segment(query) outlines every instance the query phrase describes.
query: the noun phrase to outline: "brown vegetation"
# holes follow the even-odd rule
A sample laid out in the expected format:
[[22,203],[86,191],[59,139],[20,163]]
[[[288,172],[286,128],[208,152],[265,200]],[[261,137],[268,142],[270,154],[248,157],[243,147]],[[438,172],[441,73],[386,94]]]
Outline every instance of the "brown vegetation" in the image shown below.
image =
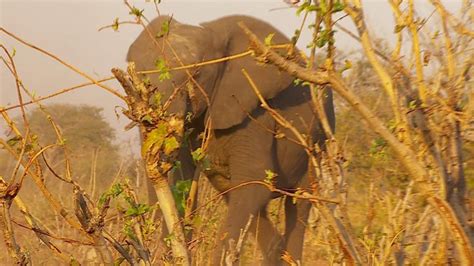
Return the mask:
[[[308,55],[294,55],[299,34],[294,35],[293,44],[273,45],[270,38],[259,41],[244,24],[240,25],[249,37],[250,50],[228,58],[196,63],[207,64],[252,55],[261,62],[275,65],[311,86],[314,112],[322,121],[328,138],[325,150],[310,142],[260,97],[261,103],[283,127],[293,130],[299,143],[305,147],[311,159],[308,168],[313,178],[311,186],[292,193],[278,191],[269,181],[243,185],[260,185],[298,200],[310,200],[314,206],[307,227],[303,264],[418,264],[473,264],[474,222],[474,133],[473,68],[473,9],[471,1],[465,1],[459,16],[448,13],[439,0],[431,0],[434,12],[430,22],[417,16],[412,0],[389,0],[397,23],[394,33],[397,38],[396,46],[390,48],[382,41],[373,41],[364,19],[363,8],[359,0],[322,0],[297,3],[299,12],[305,15],[300,29],[312,30],[313,38]],[[0,108],[0,113],[8,127],[8,139],[0,138],[0,228],[3,238],[1,244],[9,253],[0,255],[2,262],[25,264],[33,262],[79,264],[99,263],[162,264],[206,264],[213,246],[217,225],[225,206],[204,177],[195,182],[200,188],[196,210],[191,211],[186,203],[192,183],[168,185],[166,173],[175,169],[161,161],[160,170],[155,167],[161,153],[170,154],[177,148],[158,150],[149,147],[142,150],[145,167],[131,154],[126,154],[114,144],[114,132],[95,107],[62,105],[45,106],[40,102],[50,96],[35,97],[22,83],[11,51],[1,45],[2,61],[16,81],[18,105]],[[124,114],[140,126],[145,145],[150,142],[148,134],[161,123],[168,123],[167,138],[171,141],[181,125],[151,112],[146,91],[131,65],[126,73],[115,68],[114,73],[125,89],[126,96],[100,83],[111,78],[96,80],[50,53],[28,43],[1,27],[0,32],[62,63],[90,81],[124,100],[128,108]],[[351,35],[363,48],[359,55],[350,57],[339,52],[333,37],[335,26]],[[322,88],[332,87],[336,95],[337,130],[331,132],[321,104]],[[242,253],[241,264],[254,263],[258,254],[254,241],[247,241],[238,251]],[[159,195],[159,207],[146,204],[145,176],[152,180]],[[267,212],[282,226],[281,199],[277,199]],[[341,16],[352,19],[357,28],[356,34],[336,24]],[[142,13],[127,3],[138,24],[146,25]],[[259,88],[253,84],[252,74],[243,70],[243,74],[259,96]],[[22,115],[13,119],[8,112],[18,108]],[[28,113],[25,107],[33,103],[39,107]],[[282,256],[288,264],[297,265],[289,256]],[[165,216],[164,225],[155,215],[161,212]],[[188,231],[193,232],[191,241],[185,242]],[[436,28],[429,33],[426,29],[427,23]],[[144,124],[142,119],[145,115],[153,115]],[[172,234],[162,237],[163,228]],[[111,27],[115,29],[122,23],[116,21]],[[173,71],[171,67],[155,72]],[[185,218],[178,215],[184,208]]]

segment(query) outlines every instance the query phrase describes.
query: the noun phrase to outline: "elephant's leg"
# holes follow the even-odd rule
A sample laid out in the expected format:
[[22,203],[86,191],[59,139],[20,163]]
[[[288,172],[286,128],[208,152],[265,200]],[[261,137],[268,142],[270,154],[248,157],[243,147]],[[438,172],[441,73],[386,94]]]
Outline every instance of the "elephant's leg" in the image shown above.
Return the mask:
[[254,221],[251,228],[252,232],[256,237],[261,251],[264,259],[263,264],[266,265],[280,265],[282,262],[280,258],[284,249],[284,240],[280,233],[276,229],[271,221],[267,218],[266,208],[262,208],[256,217],[254,217]]
[[[216,132],[216,141],[213,145],[209,144],[209,153],[213,155],[213,161],[222,161],[226,163],[226,170],[223,174],[227,175],[231,187],[235,187],[227,193],[228,211],[227,215],[221,227],[218,237],[219,243],[214,256],[221,256],[223,248],[229,250],[229,240],[238,241],[240,235],[241,229],[245,228],[250,216],[253,215],[254,221],[257,217],[259,212],[265,208],[272,196],[272,192],[264,186],[256,184],[245,184],[246,182],[258,180],[263,181],[266,175],[264,171],[269,170],[275,171],[276,158],[275,153],[274,138],[271,132],[268,131],[264,128],[273,128],[275,123],[271,116],[267,114],[263,114],[257,117],[259,123],[250,122],[234,129],[224,131]],[[275,230],[271,230],[272,235]],[[265,223],[265,219],[261,222]]]
[[213,265],[218,265],[220,262],[224,252],[235,252],[235,246],[241,234],[241,229],[243,230],[249,221],[251,214],[254,224],[260,210],[264,208],[270,199],[271,193],[266,188],[258,186],[252,185],[240,188],[233,191],[227,196],[228,208],[227,216],[222,224],[218,234],[218,240],[216,248],[214,251],[214,261]]
[[295,205],[291,197],[287,197],[285,203],[286,224],[285,229],[285,234],[286,250],[291,256],[295,261],[301,260],[302,256],[304,237],[307,222],[311,206],[311,202],[307,200],[298,200]]

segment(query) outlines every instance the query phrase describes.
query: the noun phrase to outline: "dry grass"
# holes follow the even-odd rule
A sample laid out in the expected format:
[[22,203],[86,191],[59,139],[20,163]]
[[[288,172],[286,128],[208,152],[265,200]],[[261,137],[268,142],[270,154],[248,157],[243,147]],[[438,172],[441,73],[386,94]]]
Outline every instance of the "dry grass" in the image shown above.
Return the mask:
[[[343,12],[353,19],[359,30],[359,35],[349,33],[362,44],[361,57],[344,64],[335,59],[339,53],[330,39],[334,14],[300,4],[304,13],[315,14],[314,38],[321,41],[321,29],[326,29],[326,56],[323,70],[314,68],[316,46],[312,45],[309,57],[303,56],[304,66],[282,58],[270,45],[264,45],[247,31],[252,41],[253,54],[311,83],[313,90],[322,83],[331,84],[337,94],[337,133],[325,132],[329,137],[325,150],[316,147],[299,132],[294,133],[300,143],[311,151],[309,168],[315,181],[302,193],[290,195],[300,200],[311,199],[314,205],[307,225],[302,265],[332,265],[353,264],[376,265],[396,264],[421,265],[444,264],[462,265],[472,262],[474,171],[474,140],[472,136],[474,121],[474,107],[472,87],[473,30],[472,5],[467,1],[462,14],[457,17],[447,12],[438,0],[432,0],[437,20],[432,26],[440,29],[435,37],[425,29],[427,22],[417,18],[410,1],[390,1],[398,24],[395,34],[399,41],[392,50],[373,40],[366,31],[358,0],[346,0]],[[0,244],[0,260],[2,264],[78,264],[119,263],[158,265],[181,263],[169,247],[177,239],[163,233],[165,226],[161,221],[158,206],[148,206],[145,171],[138,160],[129,154],[116,157],[99,152],[101,145],[90,151],[65,141],[69,136],[61,122],[40,103],[49,96],[37,98],[22,84],[11,52],[2,46],[1,58],[17,85],[18,105],[0,109],[0,113],[10,133],[8,138],[0,138],[0,221],[2,233]],[[200,178],[197,208],[192,217],[179,220],[186,233],[192,232],[192,238],[185,243],[194,265],[208,265],[216,239],[216,232],[226,211],[224,202],[205,178]],[[262,260],[253,233],[249,232],[248,240],[244,245],[240,263],[246,265],[256,264]],[[282,198],[273,200],[267,212],[280,231],[285,230]],[[101,83],[52,54],[26,42],[2,28],[0,33],[8,35],[27,46],[55,59],[96,84]],[[24,106],[35,103],[44,120],[43,129],[36,128]],[[281,125],[293,131],[292,124],[276,113],[261,99],[263,105]],[[316,114],[325,122],[319,95],[312,95]],[[114,170],[98,171],[114,158]],[[139,24],[146,26],[139,13],[130,6]],[[18,107],[22,116],[11,118],[9,112]],[[114,95],[126,99],[113,89],[99,85]],[[410,52],[403,56],[401,45],[408,45]],[[318,198],[330,199],[338,203],[315,200]],[[335,1],[323,1],[334,8]],[[254,85],[255,94],[259,95],[259,89]],[[410,41],[401,41],[410,35]]]

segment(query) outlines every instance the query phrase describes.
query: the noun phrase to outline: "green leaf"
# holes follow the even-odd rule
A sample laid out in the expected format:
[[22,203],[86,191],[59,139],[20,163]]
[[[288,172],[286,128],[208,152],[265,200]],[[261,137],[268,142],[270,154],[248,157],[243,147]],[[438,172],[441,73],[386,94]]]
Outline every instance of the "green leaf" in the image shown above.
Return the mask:
[[180,214],[184,214],[185,209],[186,205],[186,200],[190,190],[191,188],[192,182],[191,178],[187,180],[178,180],[174,186],[172,186],[172,191],[176,206]]
[[306,9],[307,12],[319,11],[320,9],[318,6],[314,5],[309,5]]
[[26,144],[25,147],[25,152],[28,152],[33,150],[34,146],[31,144]]
[[174,151],[180,147],[180,145],[179,143],[174,136],[173,136],[166,138],[164,141],[164,153],[167,155],[171,154]]
[[115,18],[112,25],[112,29],[115,31],[118,31],[119,27],[119,18],[117,18],[119,17]]
[[309,86],[313,83],[306,81],[304,81],[302,84],[302,86]]
[[155,66],[157,69],[158,70],[162,71],[165,67],[166,69],[166,64],[165,60],[160,58],[161,59],[157,59],[155,62]]
[[397,24],[394,29],[394,33],[398,33],[402,31],[406,26],[407,25],[403,25]]
[[123,231],[128,238],[132,239],[136,239],[135,233],[134,232],[130,224],[130,222],[129,222],[125,224]]
[[57,144],[61,146],[63,146],[67,143],[67,139],[65,138],[61,138],[57,140]]
[[320,32],[320,34],[317,39],[316,42],[317,47],[321,48],[325,46],[329,41],[330,36],[329,35],[329,30],[324,30]]
[[327,12],[327,8],[328,8],[325,0],[321,1],[319,1],[319,9],[321,13],[322,11],[322,14],[326,14]]
[[345,62],[345,63],[343,67],[340,71],[340,73],[344,73],[343,72],[352,68],[352,63],[351,61],[346,59]]
[[110,190],[110,194],[112,197],[116,197],[118,196],[124,191],[122,185],[119,183],[117,183],[113,185]]
[[298,197],[296,197],[303,194],[303,191],[299,188],[298,188],[295,193],[296,196],[294,197],[292,197],[292,203],[295,204],[297,203]]
[[205,159],[204,157],[200,163],[200,167],[201,165],[202,170],[210,170],[211,165],[210,161],[206,156]]
[[170,247],[171,249],[171,244],[172,242],[175,238],[174,234],[170,234],[164,238],[163,239],[163,240],[169,249]]
[[324,47],[328,41],[328,39],[323,37],[322,38],[318,38],[316,42],[316,46],[320,48]]
[[151,81],[149,77],[147,76],[143,78],[142,81],[144,85],[144,86],[149,87],[151,86]]
[[185,121],[190,122],[191,122],[192,119],[194,115],[192,112],[187,112],[185,117]]
[[342,11],[343,11],[343,10],[345,7],[344,3],[340,2],[342,1],[338,1],[334,3],[333,6],[332,13],[336,13]]
[[169,69],[166,64],[165,60],[161,59],[157,59],[159,60],[156,60],[155,65],[160,74],[159,75],[159,80],[162,81],[166,80],[171,78],[171,73],[170,75]]
[[119,196],[124,190],[121,184],[120,183],[116,183],[112,185],[109,190],[103,193],[99,199],[99,206],[101,206],[110,198],[115,198]]
[[70,265],[73,266],[80,266],[80,263],[76,260],[73,258],[71,258]]
[[182,164],[181,161],[177,160],[174,162],[173,168],[173,172],[174,171],[178,170],[182,168]]
[[271,33],[267,35],[264,40],[264,44],[267,46],[271,46],[272,44],[272,38],[273,38],[275,34],[273,33]]
[[266,174],[264,181],[264,182],[269,184],[272,185],[273,183],[274,178],[278,175],[271,170],[267,169],[266,171],[265,169],[265,176]]
[[159,38],[160,38],[168,34],[169,32],[170,20],[166,20],[168,21],[164,21],[161,26],[160,32],[158,33],[156,37]]
[[161,106],[162,94],[158,92],[155,92],[150,99],[150,104],[153,106],[157,107]]
[[136,216],[137,212],[138,213],[137,209],[133,208],[129,208],[128,210],[127,208],[125,215],[128,216]]
[[193,180],[190,179],[186,180],[179,180],[176,184],[176,186],[175,186],[177,190],[183,193],[187,193],[189,192],[191,187],[192,181]]
[[299,6],[296,12],[297,15],[299,16],[303,11],[306,12],[312,12],[317,11],[317,12],[321,11],[321,7],[315,5],[311,5],[311,1],[306,0],[304,3]]
[[296,12],[296,15],[299,16],[302,12],[306,10],[306,8],[310,5],[310,1],[307,0],[299,6]]
[[130,10],[129,14],[134,15],[139,18],[143,16],[144,9],[143,11],[143,9],[141,10],[135,7],[132,7],[131,12]]
[[167,125],[164,123],[160,123],[157,128],[153,130],[148,133],[142,146],[142,156],[145,157],[146,153],[152,149],[150,148],[158,149],[161,147],[167,134]]
[[375,146],[380,147],[380,146],[384,146],[386,145],[386,141],[384,139],[380,138],[376,138],[373,142]]
[[152,117],[148,114],[144,116],[141,118],[142,123],[143,122],[148,122],[150,124],[154,123],[153,122],[153,121]]
[[396,120],[392,119],[388,121],[387,126],[390,131],[394,132],[396,129],[398,125],[396,122]]
[[23,138],[20,136],[16,136],[12,138],[11,137],[8,141],[7,139],[7,144],[12,147],[13,147]]
[[192,157],[194,162],[198,162],[202,160],[205,156],[204,152],[203,152],[202,148],[199,148],[191,152]]
[[166,80],[171,79],[171,74],[167,71],[168,72],[164,72],[160,73],[159,78],[160,81],[162,81]]
[[300,36],[301,32],[299,29],[296,29],[294,32],[294,34],[291,39],[292,44],[296,44],[296,43]]
[[378,159],[382,159],[386,157],[386,155],[385,148],[387,144],[385,140],[381,138],[377,138],[373,140],[369,149],[369,155],[374,158]]
[[[125,260],[126,259],[122,257],[118,257],[120,258],[115,259],[113,265],[116,266],[120,266]],[[80,265],[79,263],[78,265]]]
[[126,210],[126,216],[137,216],[142,215],[146,213],[151,209],[149,205],[139,203],[135,206],[133,206]]
[[277,139],[281,139],[285,137],[285,134],[283,132],[279,131],[278,130],[274,137]]

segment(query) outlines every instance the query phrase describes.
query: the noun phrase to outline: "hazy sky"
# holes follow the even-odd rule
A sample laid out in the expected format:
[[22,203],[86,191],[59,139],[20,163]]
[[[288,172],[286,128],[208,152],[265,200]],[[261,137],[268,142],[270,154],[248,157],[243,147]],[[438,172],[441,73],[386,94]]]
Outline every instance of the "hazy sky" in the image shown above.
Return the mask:
[[[129,46],[141,30],[139,25],[122,25],[118,33],[108,29],[98,32],[101,26],[110,25],[116,16],[122,20],[133,20],[122,0],[62,0],[51,1],[33,0],[0,0],[0,25],[7,30],[36,45],[56,55],[97,79],[109,76],[111,67],[125,67],[125,55]],[[164,0],[159,6],[162,14],[173,14],[175,18],[181,22],[195,24],[231,14],[246,14],[266,20],[290,36],[299,25],[301,19],[295,16],[295,9],[291,9],[281,0],[254,1],[230,0],[200,1]],[[0,33],[0,42],[11,50],[16,49],[15,61],[23,83],[38,95],[46,95],[58,90],[82,83],[87,80],[51,59],[18,43],[7,36]],[[122,139],[131,138],[131,133],[125,134],[122,129],[127,122],[125,118],[116,119],[113,106],[123,106],[119,99],[95,86],[89,86],[46,101],[43,103],[64,102],[79,104],[86,103],[103,107],[105,115],[116,129],[118,136]],[[365,13],[369,21],[372,33],[377,36],[392,41],[393,19],[390,9],[385,0],[362,1],[366,8]],[[0,68],[0,106],[8,106],[17,102],[14,80],[3,65]],[[342,33],[337,33],[338,48],[346,51],[359,49],[358,46]],[[153,4],[141,0],[129,2],[141,9],[145,9],[144,15],[152,19],[156,14]],[[434,8],[425,1],[416,1],[421,16],[428,16]],[[460,6],[461,1],[449,0],[449,8],[454,11]],[[121,91],[120,86],[115,82],[109,82],[108,85]],[[300,42],[304,46],[309,41],[309,36],[304,36]],[[350,18],[345,18],[342,23],[351,28]]]

